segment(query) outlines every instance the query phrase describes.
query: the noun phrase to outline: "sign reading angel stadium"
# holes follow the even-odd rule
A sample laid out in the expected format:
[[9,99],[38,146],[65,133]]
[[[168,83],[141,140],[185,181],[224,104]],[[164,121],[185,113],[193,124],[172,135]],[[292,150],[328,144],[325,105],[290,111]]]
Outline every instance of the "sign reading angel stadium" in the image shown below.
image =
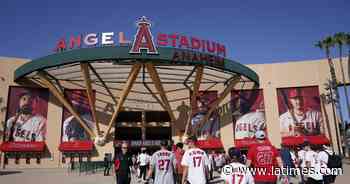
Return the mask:
[[[77,121],[91,139],[100,144],[112,141],[110,134],[113,126],[117,121],[121,111],[146,111],[150,110],[167,112],[170,122],[174,122],[179,118],[175,116],[175,110],[183,101],[190,108],[185,112],[192,117],[201,109],[206,109],[205,113],[201,111],[196,118],[188,118],[182,127],[177,124],[170,125],[182,131],[184,135],[195,134],[205,139],[208,128],[207,124],[213,124],[210,120],[217,111],[218,106],[222,103],[225,98],[238,83],[247,81],[257,85],[260,79],[255,72],[247,67],[235,61],[226,58],[227,53],[224,45],[216,42],[174,33],[170,34],[160,33],[154,38],[151,32],[151,22],[145,17],[141,17],[137,22],[137,31],[132,41],[126,38],[123,32],[119,32],[117,37],[114,32],[91,33],[72,36],[67,39],[60,39],[54,49],[56,53],[33,60],[19,67],[15,72],[15,80],[28,79],[49,90],[51,94],[57,98],[70,116]],[[65,89],[75,89],[84,90],[88,100],[84,100],[88,105],[91,112],[91,119],[95,126],[88,125],[85,118],[80,113],[65,93]],[[202,93],[208,96],[200,100],[206,108],[195,105]],[[106,125],[102,132],[99,123]],[[151,104],[152,108],[141,106],[145,104]],[[212,93],[206,93],[210,90],[217,90]],[[99,117],[105,113],[110,113],[103,117]],[[117,129],[114,134],[118,134]],[[118,43],[114,40],[118,39]]]
[[[135,34],[133,42],[128,40],[123,32],[118,32],[118,38],[119,46],[124,46],[133,45],[130,49],[129,53],[134,54],[141,54],[143,50],[148,54],[160,54],[156,46],[165,47],[170,47],[205,52],[198,54],[184,51],[175,52],[173,55],[173,61],[186,59],[192,61],[223,62],[223,57],[226,57],[226,49],[225,45],[212,41],[201,39],[197,37],[191,37],[174,33],[170,34],[162,33],[158,33],[156,39],[155,43],[150,28],[151,24],[145,16],[142,16],[137,22],[137,33]],[[63,38],[58,41],[54,50],[57,52],[64,51],[70,49],[95,47],[118,46],[115,41],[115,32],[104,32],[100,33],[96,33],[80,34],[76,36],[72,36],[68,39]]]

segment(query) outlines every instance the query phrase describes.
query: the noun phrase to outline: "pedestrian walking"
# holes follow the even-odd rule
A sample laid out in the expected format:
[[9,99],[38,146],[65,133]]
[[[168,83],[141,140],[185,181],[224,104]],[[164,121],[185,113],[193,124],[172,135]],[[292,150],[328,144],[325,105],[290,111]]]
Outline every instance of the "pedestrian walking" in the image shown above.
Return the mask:
[[[231,162],[231,163],[224,166],[224,169],[221,173],[221,179],[226,182],[224,183],[227,184],[254,184],[254,179],[252,175],[249,171],[246,166],[241,163],[241,154],[240,150],[235,148],[231,147],[228,151]],[[232,171],[233,172],[228,172],[228,171]]]
[[181,183],[182,180],[183,168],[181,164],[182,159],[185,151],[183,149],[183,143],[177,143],[176,146],[175,156],[176,160],[176,179],[177,183]]
[[208,156],[207,155],[202,149],[196,147],[197,138],[194,136],[192,136],[187,139],[187,142],[189,149],[185,151],[184,155],[182,159],[181,164],[183,167],[183,173],[182,184],[188,184],[186,183],[195,184],[207,184],[208,178],[209,165],[210,165]]
[[277,181],[277,177],[278,176],[274,175],[273,169],[277,166],[282,168],[282,161],[277,150],[267,139],[264,131],[257,131],[255,135],[256,140],[257,138],[257,143],[252,145],[249,149],[248,151],[248,155],[246,164],[248,167],[252,167],[266,170],[267,174],[263,174],[259,172],[255,172],[254,179],[256,184],[275,184]]
[[175,184],[174,172],[175,170],[176,165],[176,161],[174,153],[168,150],[168,141],[163,140],[161,143],[161,147],[160,150],[154,153],[151,158],[149,169],[149,171],[147,175],[147,180],[151,178],[154,172],[155,172],[154,176],[154,180],[153,184]]
[[116,180],[116,184],[130,184],[131,178],[131,174],[132,160],[128,153],[128,144],[124,143],[123,143],[121,147],[121,152],[117,153],[116,152],[115,161],[115,166]]
[[143,179],[141,180],[145,181],[146,179],[147,169],[149,166],[150,156],[148,155],[145,147],[142,147],[141,149],[141,153],[138,157],[138,162],[140,170],[139,180]]

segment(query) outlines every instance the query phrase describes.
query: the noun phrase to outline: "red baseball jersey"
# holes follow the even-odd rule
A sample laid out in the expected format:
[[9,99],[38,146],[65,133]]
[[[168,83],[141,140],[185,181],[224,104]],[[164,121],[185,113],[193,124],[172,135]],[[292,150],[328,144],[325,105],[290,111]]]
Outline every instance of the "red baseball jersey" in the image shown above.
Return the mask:
[[[259,169],[261,172],[256,171],[254,177],[255,181],[259,181],[274,182],[277,180],[277,176],[273,174],[273,170],[274,166],[275,168],[277,167],[277,163],[276,159],[279,155],[277,149],[268,142],[264,142],[266,143],[261,143],[253,144],[249,149],[247,158],[252,161],[252,166],[255,168]],[[266,174],[261,173],[266,170]]]

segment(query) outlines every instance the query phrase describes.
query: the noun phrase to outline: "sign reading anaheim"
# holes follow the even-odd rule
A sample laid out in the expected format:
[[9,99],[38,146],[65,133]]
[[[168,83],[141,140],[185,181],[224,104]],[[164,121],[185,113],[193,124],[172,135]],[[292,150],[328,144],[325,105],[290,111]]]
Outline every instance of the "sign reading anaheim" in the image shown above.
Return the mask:
[[[226,47],[222,44],[211,41],[200,39],[196,37],[190,37],[174,33],[172,34],[158,33],[156,41],[157,46],[170,47],[193,50],[194,51],[198,51],[210,54],[208,55],[198,55],[186,53],[175,53],[173,57],[174,60],[181,59],[187,59],[192,61],[199,60],[205,60],[209,61],[224,60],[220,57],[226,57]],[[68,49],[80,48],[99,47],[112,46],[116,45],[115,40],[115,32],[103,32],[98,34],[96,33],[81,34],[77,36],[72,36],[67,40],[63,38],[58,41],[56,45],[55,51],[58,52],[64,51]],[[132,43],[131,48],[129,52],[131,54],[141,54],[141,50],[145,50],[147,54],[159,54],[156,46],[153,40],[153,36],[150,30],[151,24],[149,20],[143,15],[137,22],[137,32]],[[127,40],[123,32],[118,32],[118,41],[120,46],[129,46],[131,43],[131,41]],[[209,55],[214,55],[215,57]]]

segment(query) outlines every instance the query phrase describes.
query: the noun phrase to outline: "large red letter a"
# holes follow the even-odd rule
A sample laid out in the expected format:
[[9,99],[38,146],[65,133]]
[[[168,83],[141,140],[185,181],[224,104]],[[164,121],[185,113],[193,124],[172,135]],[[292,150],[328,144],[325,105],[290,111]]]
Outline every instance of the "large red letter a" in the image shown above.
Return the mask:
[[153,37],[150,31],[150,27],[151,25],[147,19],[147,18],[143,16],[140,19],[137,23],[138,25],[138,29],[136,35],[135,35],[131,50],[130,49],[129,53],[141,53],[141,50],[147,50],[147,53],[150,54],[158,54],[158,53],[153,41]]

